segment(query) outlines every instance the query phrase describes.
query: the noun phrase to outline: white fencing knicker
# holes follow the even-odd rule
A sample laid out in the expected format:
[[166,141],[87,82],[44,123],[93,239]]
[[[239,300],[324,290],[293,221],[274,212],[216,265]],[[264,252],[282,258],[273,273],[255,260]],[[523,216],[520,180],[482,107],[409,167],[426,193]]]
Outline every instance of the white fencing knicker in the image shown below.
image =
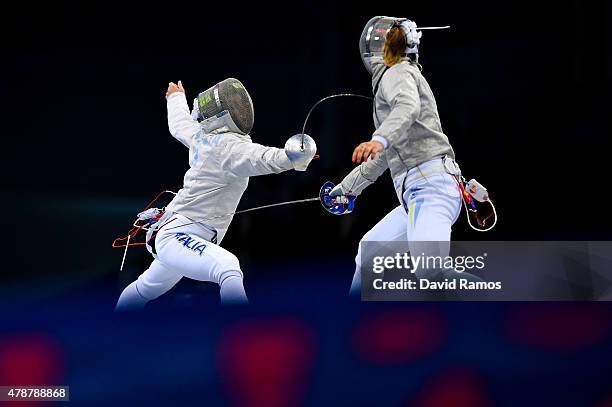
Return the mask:
[[[447,256],[450,251],[450,240],[452,226],[460,214],[462,207],[461,193],[454,177],[446,169],[442,159],[434,159],[409,170],[405,175],[394,180],[396,190],[402,204],[390,212],[369,231],[361,239],[355,260],[356,268],[350,290],[351,294],[359,294],[361,287],[361,271],[362,243],[377,241],[407,241],[410,252],[416,255],[435,256]],[[436,271],[421,269],[416,278],[437,278],[432,273],[440,271]],[[463,278],[474,278],[467,273],[463,273]]]
[[216,230],[202,223],[194,222],[184,216],[170,212],[166,212],[147,234],[147,247],[155,259],[147,270],[139,276],[137,280],[128,286],[121,295],[117,304],[117,309],[135,309],[142,308],[149,301],[157,298],[172,288],[183,277],[201,281],[214,282],[221,286],[221,302],[248,302],[243,286],[243,276],[238,259],[234,254],[216,244]]

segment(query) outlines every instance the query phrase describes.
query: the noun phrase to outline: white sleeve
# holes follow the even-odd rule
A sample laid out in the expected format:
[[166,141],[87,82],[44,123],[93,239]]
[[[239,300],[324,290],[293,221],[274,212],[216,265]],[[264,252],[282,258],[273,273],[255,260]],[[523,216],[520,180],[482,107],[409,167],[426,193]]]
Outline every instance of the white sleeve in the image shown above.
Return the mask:
[[200,126],[198,122],[192,118],[186,98],[185,93],[181,92],[176,92],[167,97],[168,124],[169,130],[172,136],[178,140],[187,147],[189,147],[191,139],[196,133],[200,131]]
[[284,149],[264,146],[260,144],[240,140],[228,143],[225,147],[220,160],[222,168],[232,174],[239,177],[245,177],[263,175],[283,172],[294,168],[293,167]]

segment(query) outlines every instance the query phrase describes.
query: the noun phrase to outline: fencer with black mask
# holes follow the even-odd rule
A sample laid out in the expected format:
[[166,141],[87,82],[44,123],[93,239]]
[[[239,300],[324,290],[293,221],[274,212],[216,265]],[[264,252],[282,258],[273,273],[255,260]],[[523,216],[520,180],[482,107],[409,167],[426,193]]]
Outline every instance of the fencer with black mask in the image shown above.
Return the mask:
[[316,143],[307,135],[304,142],[301,146],[301,135],[290,138],[283,149],[253,143],[249,134],[254,124],[254,112],[252,100],[244,85],[237,79],[229,78],[198,94],[191,113],[182,83],[170,83],[166,94],[169,132],[189,149],[189,168],[184,177],[183,187],[167,207],[165,213],[147,232],[147,247],[155,258],[149,268],[123,290],[116,306],[117,310],[138,309],[168,291],[183,277],[220,284],[221,301],[225,303],[247,303],[247,298],[243,283],[243,275],[238,258],[219,245],[227,231],[240,200],[248,185],[249,177],[277,173],[293,169],[304,172],[316,153]]
[[[374,241],[407,241],[410,252],[416,256],[448,256],[450,249],[451,228],[459,216],[462,206],[461,194],[454,176],[461,173],[455,161],[455,155],[448,138],[443,132],[433,92],[422,73],[418,61],[418,48],[422,34],[414,22],[404,18],[378,16],[368,20],[360,39],[360,50],[363,63],[370,74],[374,96],[373,120],[376,129],[369,141],[359,144],[353,152],[352,161],[359,164],[330,192],[330,196],[354,199],[389,168],[400,204],[375,225],[361,240],[356,258],[356,268],[351,287],[351,294],[359,294],[361,287],[362,243]],[[475,278],[467,273],[460,274],[452,270],[419,269],[416,277],[436,280],[461,277],[470,279]]]

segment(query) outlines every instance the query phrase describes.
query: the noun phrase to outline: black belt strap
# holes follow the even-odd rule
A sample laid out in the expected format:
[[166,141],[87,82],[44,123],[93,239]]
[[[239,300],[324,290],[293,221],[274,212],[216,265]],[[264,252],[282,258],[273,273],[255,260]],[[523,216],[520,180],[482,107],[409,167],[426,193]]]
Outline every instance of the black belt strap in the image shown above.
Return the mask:
[[378,80],[375,86],[373,92],[375,96],[377,92],[379,87],[380,83],[381,82],[384,75],[389,69],[389,67],[386,67]]
[[388,71],[389,67],[386,67],[378,80],[375,85],[373,93],[374,93],[373,108],[376,119],[380,122],[377,111],[376,106],[376,95],[379,88],[381,82],[385,73]]

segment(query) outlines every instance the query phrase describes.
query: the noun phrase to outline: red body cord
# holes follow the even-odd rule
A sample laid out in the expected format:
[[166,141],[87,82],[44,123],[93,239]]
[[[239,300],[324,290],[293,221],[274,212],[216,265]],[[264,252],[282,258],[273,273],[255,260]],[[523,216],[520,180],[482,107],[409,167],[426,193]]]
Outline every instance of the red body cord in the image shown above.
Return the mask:
[[[112,246],[114,248],[120,248],[136,246],[142,246],[146,244],[146,242],[127,243],[128,238],[131,240],[133,238],[147,225],[145,224],[132,227],[129,231],[127,235],[118,237],[113,241]],[[156,195],[154,199],[147,204],[147,206],[141,211],[145,211],[151,208],[154,203],[162,196],[169,191],[162,191]],[[160,219],[163,214],[163,211],[152,219],[156,220],[156,221]],[[120,243],[125,241],[126,243]]]
[[[456,176],[454,176],[463,197],[467,205],[473,204],[473,197],[467,192],[462,184]],[[469,210],[473,215],[474,218],[479,226],[484,227],[486,223],[486,221],[492,217],[494,213],[491,213],[483,219],[479,217],[477,209],[476,210],[474,205],[474,209]]]

